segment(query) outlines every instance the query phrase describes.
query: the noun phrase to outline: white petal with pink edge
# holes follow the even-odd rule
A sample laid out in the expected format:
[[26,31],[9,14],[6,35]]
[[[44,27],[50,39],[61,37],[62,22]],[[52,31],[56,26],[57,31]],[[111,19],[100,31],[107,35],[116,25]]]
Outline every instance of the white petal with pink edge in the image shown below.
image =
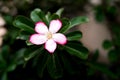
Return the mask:
[[62,22],[61,21],[57,19],[58,20],[53,20],[50,22],[49,31],[53,33],[55,33],[59,31],[62,26]]
[[41,45],[39,44],[44,44],[47,40],[47,39],[45,35],[36,34],[34,34],[30,36],[30,40],[29,40],[32,44]]
[[44,22],[37,22],[35,26],[35,30],[37,33],[44,34],[48,32],[48,29]]
[[63,45],[67,43],[67,39],[65,35],[64,37],[64,35],[60,33],[55,33],[57,34],[53,34],[53,37],[54,41],[55,41],[59,44]]
[[45,49],[49,51],[51,53],[53,53],[55,50],[57,46],[56,42],[52,39],[49,39],[45,44]]

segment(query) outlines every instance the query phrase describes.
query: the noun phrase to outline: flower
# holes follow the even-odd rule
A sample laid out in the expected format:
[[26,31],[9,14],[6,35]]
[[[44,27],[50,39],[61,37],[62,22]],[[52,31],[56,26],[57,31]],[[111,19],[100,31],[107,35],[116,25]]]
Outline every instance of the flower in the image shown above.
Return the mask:
[[60,20],[56,19],[57,20],[53,20],[50,22],[49,29],[48,28],[44,22],[37,22],[35,26],[35,30],[37,33],[36,34],[32,34],[30,37],[29,41],[33,44],[38,45],[45,44],[45,46],[44,46],[47,51],[51,53],[53,53],[57,47],[57,43],[62,45],[66,44],[67,40],[66,36],[64,34],[60,33],[55,33],[59,31],[62,26],[62,22]]

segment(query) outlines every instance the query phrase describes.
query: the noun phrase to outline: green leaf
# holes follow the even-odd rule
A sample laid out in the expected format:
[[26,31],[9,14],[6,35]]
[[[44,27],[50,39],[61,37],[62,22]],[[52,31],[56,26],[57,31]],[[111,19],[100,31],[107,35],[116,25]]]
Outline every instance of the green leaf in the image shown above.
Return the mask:
[[56,79],[61,78],[63,74],[61,73],[63,73],[62,70],[59,60],[57,55],[56,54],[58,53],[55,53],[51,55],[50,54],[49,59],[47,63],[47,68],[49,73],[52,78]]
[[27,32],[21,30],[20,32],[19,30],[19,33],[17,37],[17,39],[25,40],[29,40],[29,38],[31,34]]
[[30,33],[34,33],[34,28],[33,30],[34,26],[34,23],[30,20],[27,18],[23,16],[18,16],[13,23],[14,25],[15,26],[19,28],[24,31],[26,31]]
[[15,53],[14,58],[15,61],[17,65],[23,64],[24,61],[23,56],[24,58],[24,54],[27,48],[23,48],[19,50]]
[[18,38],[16,39],[27,40],[29,39],[29,35],[20,35],[16,37]]
[[75,32],[71,32],[66,35],[66,36],[68,40],[69,41],[76,40],[80,40],[82,37],[82,33],[79,31],[73,31]]
[[8,72],[11,71],[15,70],[16,66],[17,66],[16,63],[12,63],[12,62],[8,65],[7,70]]
[[60,54],[61,59],[63,63],[65,69],[68,73],[73,74],[75,73],[75,71],[72,65],[71,65],[70,61],[67,56],[63,55],[65,54]]
[[77,43],[78,44],[74,43],[68,43],[68,44],[64,46],[65,50],[70,54],[82,59],[87,59],[88,55],[88,50],[84,47]]
[[60,19],[59,18],[59,16],[57,14],[53,14],[50,16],[50,20]]
[[9,56],[10,47],[8,45],[4,45],[2,48],[0,54],[1,52],[0,56],[0,60],[2,60],[3,62],[7,62],[4,60],[7,60]]
[[50,21],[51,13],[49,11],[45,16],[48,23],[50,23]]
[[34,57],[35,55],[40,54],[42,53],[43,47],[37,48],[39,47],[31,47],[29,48],[25,51],[24,56],[25,61],[27,61]]
[[70,20],[71,24],[69,28],[71,28],[77,25],[82,24],[88,22],[89,22],[89,21],[88,17],[84,16],[78,16],[80,17],[76,17]]
[[32,11],[30,15],[31,18],[35,23],[39,21],[45,22],[47,26],[49,24],[46,18],[44,13],[39,9],[36,9]]
[[69,28],[70,24],[69,20],[65,18],[63,18],[62,21],[62,27],[59,32],[61,33],[65,33]]
[[110,49],[112,46],[112,42],[108,40],[105,40],[102,45],[104,49]]
[[64,8],[59,8],[61,9],[57,10],[56,14],[57,14],[60,18],[62,13],[64,9]]
[[9,48],[10,49],[8,45],[5,45],[1,48],[0,53],[0,70],[5,70],[7,66],[7,62],[9,55],[9,50],[10,52]]
[[11,26],[9,25],[12,25],[13,20],[13,16],[9,14],[6,14],[2,16],[7,24],[7,25]]
[[24,61],[23,57],[25,57],[23,55],[26,49],[27,48],[23,48],[19,50],[10,58],[9,65],[8,63],[6,68],[7,72],[8,72],[12,71],[16,69],[17,65],[22,64]]
[[25,41],[27,45],[28,46],[35,45],[33,44],[28,40]]
[[33,10],[30,15],[31,19],[35,22],[42,21],[40,17],[39,16],[40,12],[41,14],[41,9],[40,9],[36,8],[38,9]]
[[42,77],[43,75],[44,69],[46,68],[48,59],[49,59],[48,53],[46,53],[42,54],[42,55],[38,57],[37,65],[35,66],[37,66],[37,70],[39,77]]

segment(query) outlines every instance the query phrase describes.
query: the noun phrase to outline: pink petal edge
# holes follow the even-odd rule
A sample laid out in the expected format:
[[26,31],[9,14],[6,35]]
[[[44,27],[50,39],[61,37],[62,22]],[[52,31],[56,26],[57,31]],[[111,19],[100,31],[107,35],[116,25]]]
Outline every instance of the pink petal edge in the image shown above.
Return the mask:
[[54,53],[55,49],[56,51],[57,46],[56,42],[53,40],[52,39],[48,40],[45,44],[45,49],[50,53]]
[[43,22],[37,22],[35,25],[35,30],[37,33],[44,34],[48,32],[48,29],[45,23]]
[[62,26],[62,22],[58,19],[54,20],[53,20],[50,22],[49,29],[50,32],[55,33],[59,31]]
[[53,37],[54,41],[58,43],[58,44],[65,45],[67,43],[67,39],[66,36],[60,33],[55,33],[57,34],[53,34]]
[[30,37],[29,41],[33,44],[39,45],[44,44],[47,40],[47,39],[44,35],[36,34],[32,34]]

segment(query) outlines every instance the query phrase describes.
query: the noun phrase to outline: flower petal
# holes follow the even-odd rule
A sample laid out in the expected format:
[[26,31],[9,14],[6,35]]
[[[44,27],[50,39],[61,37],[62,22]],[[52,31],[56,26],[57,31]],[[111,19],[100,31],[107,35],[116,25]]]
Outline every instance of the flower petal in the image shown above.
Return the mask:
[[53,38],[55,42],[56,41],[58,44],[62,44],[63,45],[67,43],[67,39],[66,36],[60,33],[55,33],[57,34],[53,34]]
[[44,22],[37,22],[35,26],[35,30],[37,33],[44,34],[48,32],[48,29]]
[[51,53],[53,53],[55,50],[57,46],[56,42],[52,39],[49,39],[45,44],[45,49],[49,51]]
[[62,26],[62,22],[61,21],[57,19],[58,20],[53,20],[50,22],[49,31],[53,33],[59,32],[58,31]]
[[30,40],[29,41],[34,44],[38,45],[43,44],[47,41],[47,39],[45,35],[35,34],[34,34],[30,36]]

